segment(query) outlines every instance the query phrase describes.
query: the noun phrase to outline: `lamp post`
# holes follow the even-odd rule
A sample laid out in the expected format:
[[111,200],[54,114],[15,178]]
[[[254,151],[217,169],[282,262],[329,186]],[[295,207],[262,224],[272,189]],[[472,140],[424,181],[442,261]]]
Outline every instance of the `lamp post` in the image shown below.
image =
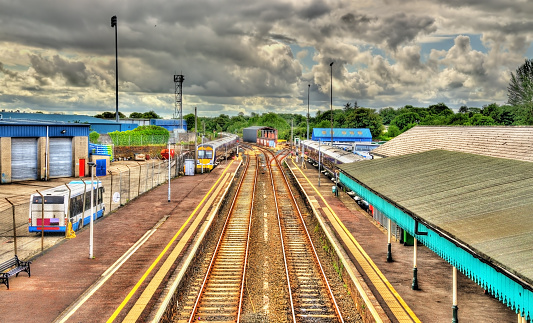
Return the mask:
[[90,213],[90,233],[89,254],[89,259],[93,259],[93,237],[94,233],[93,224],[94,220],[93,219],[93,211],[94,195],[94,191],[93,174],[94,174],[93,170],[95,166],[95,162],[89,162],[87,163],[91,170],[91,183],[90,188],[91,192]]
[[309,96],[310,84],[308,84],[308,103],[307,120],[307,140],[309,140],[309,116],[310,118],[309,111]]
[[115,27],[115,50],[116,56],[115,54],[116,60],[116,120],[117,124],[119,121],[118,102],[118,55],[117,36],[117,17],[116,15],[111,18],[111,27]]
[[333,148],[333,119],[332,100],[332,67],[334,63],[335,62],[331,62],[330,65],[330,103],[331,121],[330,120],[331,126],[331,145]]

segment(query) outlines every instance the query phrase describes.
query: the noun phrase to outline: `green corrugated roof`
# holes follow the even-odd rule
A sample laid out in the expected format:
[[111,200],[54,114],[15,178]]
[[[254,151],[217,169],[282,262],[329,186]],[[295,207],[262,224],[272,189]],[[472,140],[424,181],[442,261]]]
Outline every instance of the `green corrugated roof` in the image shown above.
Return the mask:
[[339,166],[344,173],[411,215],[421,219],[430,226],[448,234],[453,238],[468,245],[483,258],[514,273],[532,283],[533,277],[533,164],[527,162],[440,150],[432,150],[425,152],[347,164]]

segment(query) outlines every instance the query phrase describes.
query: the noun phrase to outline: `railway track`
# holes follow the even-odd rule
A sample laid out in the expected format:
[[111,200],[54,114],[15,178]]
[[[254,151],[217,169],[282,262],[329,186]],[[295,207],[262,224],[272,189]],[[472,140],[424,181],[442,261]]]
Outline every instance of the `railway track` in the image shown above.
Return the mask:
[[325,274],[299,208],[295,197],[280,164],[280,162],[287,155],[283,153],[277,156],[265,149],[261,149],[267,158],[267,166],[269,170],[271,183],[273,188],[279,227],[284,258],[289,295],[290,314],[293,322],[330,322],[335,321],[344,322],[343,318]]
[[[178,322],[209,321],[229,321],[236,322],[240,320],[244,290],[251,224],[251,220],[257,175],[257,157],[256,158],[247,158],[246,171],[239,184],[238,191],[234,198],[221,235],[207,267],[205,276],[196,282],[197,295],[193,297],[189,297],[183,309],[184,310]],[[187,316],[187,321],[183,318]]]

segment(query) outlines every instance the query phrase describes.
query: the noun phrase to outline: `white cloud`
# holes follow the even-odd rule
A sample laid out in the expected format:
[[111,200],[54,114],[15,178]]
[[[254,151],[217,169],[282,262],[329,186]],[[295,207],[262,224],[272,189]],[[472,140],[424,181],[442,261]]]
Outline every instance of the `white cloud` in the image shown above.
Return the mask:
[[[124,113],[153,110],[166,117],[172,115],[174,107],[172,74],[184,73],[184,113],[192,112],[194,106],[210,115],[273,111],[305,113],[303,103],[307,98],[307,84],[311,84],[311,101],[315,109],[329,104],[330,62],[334,61],[333,72],[334,104],[338,106],[357,100],[360,105],[374,107],[433,104],[445,100],[450,104],[505,102],[509,73],[521,65],[533,39],[532,7],[527,1],[435,0],[406,1],[402,0],[354,1],[343,0],[257,1],[218,0],[180,1],[154,0],[148,7],[144,1],[110,2],[101,0],[65,2],[60,0],[15,2],[0,0],[2,29],[0,36],[0,106],[5,109],[70,110],[85,111],[89,114],[113,110],[115,73],[114,31],[110,26],[111,15],[118,15],[118,35],[120,98],[119,107]],[[453,47],[424,52],[423,46],[441,44],[454,39]],[[472,47],[472,39],[467,35],[479,35],[485,49]],[[291,43],[305,49],[292,56]],[[310,55],[315,65],[308,66]]]

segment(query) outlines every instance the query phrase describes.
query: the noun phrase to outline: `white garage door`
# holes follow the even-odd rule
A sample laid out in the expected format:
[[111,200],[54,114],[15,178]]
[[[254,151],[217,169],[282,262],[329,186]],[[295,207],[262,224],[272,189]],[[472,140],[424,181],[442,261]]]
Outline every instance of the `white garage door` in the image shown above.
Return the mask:
[[71,138],[49,138],[49,156],[50,154],[49,167],[50,168],[49,175],[51,177],[72,177],[73,175],[72,146],[72,142]]
[[11,145],[11,177],[13,181],[26,180],[37,180],[37,138],[12,138]]

